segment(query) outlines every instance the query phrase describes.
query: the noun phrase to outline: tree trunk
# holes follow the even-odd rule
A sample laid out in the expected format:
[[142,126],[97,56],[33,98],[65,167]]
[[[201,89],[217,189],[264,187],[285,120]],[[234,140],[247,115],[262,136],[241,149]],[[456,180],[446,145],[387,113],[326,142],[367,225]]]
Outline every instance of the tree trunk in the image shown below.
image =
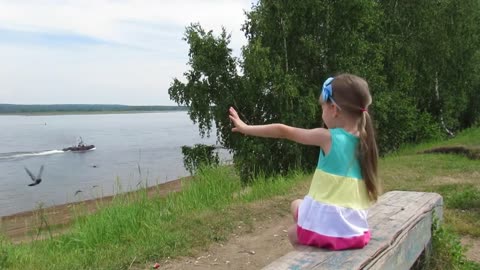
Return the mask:
[[438,73],[436,73],[435,80],[435,87],[436,97],[437,101],[440,106],[440,121],[442,126],[446,132],[449,136],[453,137],[455,136],[453,132],[451,132],[446,126],[443,117],[443,111],[442,107],[440,103],[440,99],[438,83]]

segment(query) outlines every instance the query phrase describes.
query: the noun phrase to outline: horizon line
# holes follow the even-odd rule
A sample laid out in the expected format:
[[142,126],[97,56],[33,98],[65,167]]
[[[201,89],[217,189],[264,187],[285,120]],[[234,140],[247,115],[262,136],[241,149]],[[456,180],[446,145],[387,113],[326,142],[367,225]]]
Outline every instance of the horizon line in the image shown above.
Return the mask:
[[98,105],[117,106],[166,106],[173,107],[175,106],[180,107],[184,107],[184,105],[173,104],[171,105],[134,105],[128,104],[108,103],[55,103],[45,104],[25,103],[0,103],[0,105],[11,105],[30,106],[43,106],[62,105]]

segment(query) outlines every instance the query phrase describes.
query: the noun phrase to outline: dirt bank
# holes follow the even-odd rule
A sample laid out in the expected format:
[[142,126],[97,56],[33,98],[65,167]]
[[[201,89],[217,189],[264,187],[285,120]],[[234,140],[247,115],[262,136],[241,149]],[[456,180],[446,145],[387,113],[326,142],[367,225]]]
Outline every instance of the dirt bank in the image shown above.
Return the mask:
[[[0,232],[16,243],[36,239],[39,228],[42,234],[47,233],[44,220],[48,223],[49,227],[54,228],[54,234],[62,233],[71,222],[76,213],[89,214],[93,213],[102,206],[111,202],[115,195],[78,202],[65,204],[45,208],[22,212],[6,216],[0,217]],[[149,187],[147,190],[149,196],[157,195],[164,196],[171,192],[180,191],[182,180],[186,180],[189,178],[184,178],[155,186]]]

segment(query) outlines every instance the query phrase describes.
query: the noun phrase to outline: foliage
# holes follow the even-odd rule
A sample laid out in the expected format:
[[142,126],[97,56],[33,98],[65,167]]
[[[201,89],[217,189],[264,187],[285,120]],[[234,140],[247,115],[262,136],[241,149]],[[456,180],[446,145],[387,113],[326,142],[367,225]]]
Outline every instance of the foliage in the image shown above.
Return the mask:
[[8,259],[9,255],[8,250],[8,244],[7,242],[1,234],[0,236],[0,269],[3,269],[7,267]]
[[[479,115],[475,113],[474,104],[478,104],[478,94],[479,86],[475,79],[475,70],[480,62],[472,57],[478,52],[479,38],[479,30],[475,23],[480,17],[480,2],[476,0],[459,1],[449,0],[437,1],[433,0],[423,1],[403,1],[400,6],[397,1],[382,1],[383,12],[388,19],[384,21],[385,41],[385,70],[388,92],[398,91],[413,99],[417,111],[426,112],[439,124],[444,117],[447,129],[457,130],[470,126]],[[469,103],[469,97],[474,98]]]
[[449,208],[464,209],[480,209],[480,188],[477,188],[473,185],[461,185],[457,184],[455,185],[452,184],[440,186],[439,190],[444,196],[445,203]]
[[393,0],[373,1],[367,0],[347,1],[316,0],[294,1],[260,0],[247,14],[243,30],[248,42],[242,49],[242,59],[235,59],[229,46],[230,38],[224,28],[218,37],[211,31],[207,32],[197,23],[186,28],[185,39],[190,46],[189,59],[190,70],[184,73],[186,83],[175,78],[169,89],[170,97],[180,105],[188,106],[191,119],[199,125],[200,135],[208,135],[214,124],[217,128],[217,140],[233,153],[235,163],[245,181],[261,171],[268,175],[278,173],[284,174],[293,168],[310,169],[315,165],[318,150],[293,144],[289,142],[245,137],[231,133],[227,111],[230,106],[234,106],[248,124],[265,124],[279,122],[298,127],[309,128],[321,126],[318,98],[320,86],[324,79],[339,72],[353,73],[368,79],[374,99],[372,113],[377,119],[378,139],[381,153],[391,152],[403,144],[441,138],[446,131],[456,131],[470,126],[480,119],[480,78],[478,70],[480,65],[480,29],[476,26],[480,18],[480,2],[476,0],[457,1],[451,0],[401,1]]
[[451,229],[444,225],[440,225],[437,221],[433,221],[432,236],[433,256],[427,259],[424,269],[453,269],[472,270],[479,269],[480,265],[474,262],[468,261],[465,257],[465,250],[462,246],[458,235],[454,233]]
[[376,142],[381,146],[384,153],[393,151],[397,149],[403,144],[436,139],[442,137],[440,126],[435,122],[430,114],[421,111],[414,105],[414,99],[403,93],[399,92],[383,92],[376,94],[373,106],[377,132],[379,135]]
[[201,166],[211,166],[219,164],[219,156],[217,152],[215,152],[216,148],[215,146],[199,144],[196,144],[194,147],[182,146],[182,150],[184,167],[188,170],[192,176]]

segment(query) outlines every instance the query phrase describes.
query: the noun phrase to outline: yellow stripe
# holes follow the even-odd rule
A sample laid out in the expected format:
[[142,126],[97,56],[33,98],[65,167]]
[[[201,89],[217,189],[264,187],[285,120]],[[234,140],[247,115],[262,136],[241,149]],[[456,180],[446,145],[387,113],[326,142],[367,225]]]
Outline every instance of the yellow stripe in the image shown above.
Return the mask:
[[328,204],[354,209],[367,209],[373,204],[369,199],[367,190],[364,181],[352,178],[330,174],[316,168],[312,181],[308,195],[310,195],[316,201]]

